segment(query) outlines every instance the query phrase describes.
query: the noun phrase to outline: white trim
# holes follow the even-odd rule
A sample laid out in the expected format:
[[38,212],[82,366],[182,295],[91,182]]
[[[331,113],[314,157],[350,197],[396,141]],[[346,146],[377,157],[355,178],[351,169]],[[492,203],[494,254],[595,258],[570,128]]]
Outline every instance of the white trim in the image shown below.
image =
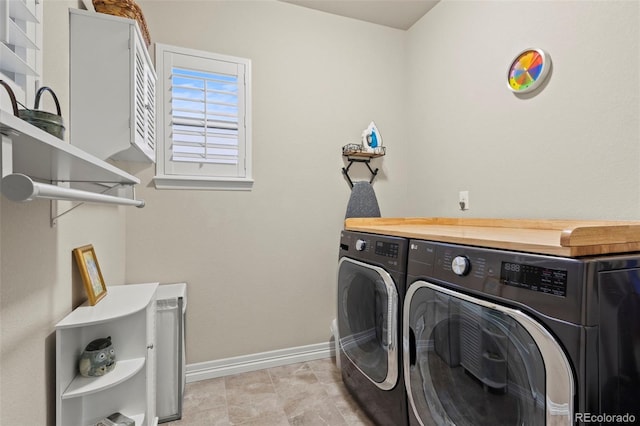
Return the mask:
[[156,189],[184,189],[207,190],[251,190],[253,186],[254,180],[245,178],[220,178],[200,176],[170,175],[155,175],[153,179]]
[[[156,107],[157,126],[156,173],[154,180],[156,189],[195,189],[218,190],[251,190],[253,186],[252,165],[252,85],[251,60],[248,59],[156,43],[155,48],[156,69],[161,81],[157,92]],[[240,145],[244,146],[242,154],[239,159],[238,167],[244,167],[244,172],[225,176],[226,172],[219,175],[213,168],[208,176],[205,172],[197,173],[182,168],[172,169],[168,165],[170,156],[168,154],[171,136],[166,121],[171,114],[167,105],[167,88],[164,86],[167,82],[170,59],[176,55],[183,57],[189,57],[200,58],[211,61],[231,63],[238,67],[238,76],[243,76],[241,91],[243,95],[238,103],[243,107],[238,111],[241,115],[243,126],[239,128],[239,136],[242,132],[245,136],[239,140]]]
[[329,342],[321,343],[284,349],[234,357],[211,361],[191,364],[186,365],[186,382],[188,383],[268,368],[330,357],[334,355],[333,345]]

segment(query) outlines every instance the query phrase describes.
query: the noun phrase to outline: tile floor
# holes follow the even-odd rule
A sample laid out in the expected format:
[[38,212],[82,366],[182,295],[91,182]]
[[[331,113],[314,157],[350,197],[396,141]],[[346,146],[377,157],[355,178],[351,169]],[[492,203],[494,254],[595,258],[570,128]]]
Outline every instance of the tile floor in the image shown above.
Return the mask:
[[322,359],[186,384],[182,420],[164,423],[169,426],[229,426],[233,425],[254,426],[374,426],[351,397],[342,382],[340,373],[335,364],[335,358]]

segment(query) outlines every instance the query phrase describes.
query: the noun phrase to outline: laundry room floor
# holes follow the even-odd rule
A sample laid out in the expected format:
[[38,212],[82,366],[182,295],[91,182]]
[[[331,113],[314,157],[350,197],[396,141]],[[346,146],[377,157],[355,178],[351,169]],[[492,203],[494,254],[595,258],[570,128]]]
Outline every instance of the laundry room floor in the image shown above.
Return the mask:
[[218,378],[195,382],[187,384],[185,390],[182,420],[166,423],[170,426],[229,426],[233,425],[254,426],[374,426],[351,397],[342,382],[340,373],[333,358],[326,358]]

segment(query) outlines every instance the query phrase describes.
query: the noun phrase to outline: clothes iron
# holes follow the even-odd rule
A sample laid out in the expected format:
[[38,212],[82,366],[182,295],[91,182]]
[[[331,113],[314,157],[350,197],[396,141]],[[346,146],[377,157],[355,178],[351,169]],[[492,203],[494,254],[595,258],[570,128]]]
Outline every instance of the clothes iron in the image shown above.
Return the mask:
[[367,128],[363,131],[362,136],[362,144],[364,152],[374,153],[378,153],[382,152],[382,137],[374,122],[372,121]]

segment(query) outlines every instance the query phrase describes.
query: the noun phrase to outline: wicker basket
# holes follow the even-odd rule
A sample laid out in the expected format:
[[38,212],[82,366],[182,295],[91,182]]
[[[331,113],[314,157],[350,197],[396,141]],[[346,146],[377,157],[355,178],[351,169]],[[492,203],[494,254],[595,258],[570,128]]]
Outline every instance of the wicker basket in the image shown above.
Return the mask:
[[[0,79],[0,85],[4,87],[9,95],[14,116],[15,116],[63,140],[65,127],[64,126],[59,103],[55,93],[48,87],[41,87],[36,94],[33,110],[27,108],[23,109],[18,109],[19,102],[16,100],[14,92],[8,84]],[[50,92],[56,106],[57,114],[54,114],[43,111],[37,110],[41,95],[46,91]],[[20,103],[20,105],[25,106]]]
[[138,4],[133,0],[92,0],[94,7],[97,12],[133,19],[137,21],[141,30],[142,34],[148,47],[151,43],[149,31],[142,11]]

